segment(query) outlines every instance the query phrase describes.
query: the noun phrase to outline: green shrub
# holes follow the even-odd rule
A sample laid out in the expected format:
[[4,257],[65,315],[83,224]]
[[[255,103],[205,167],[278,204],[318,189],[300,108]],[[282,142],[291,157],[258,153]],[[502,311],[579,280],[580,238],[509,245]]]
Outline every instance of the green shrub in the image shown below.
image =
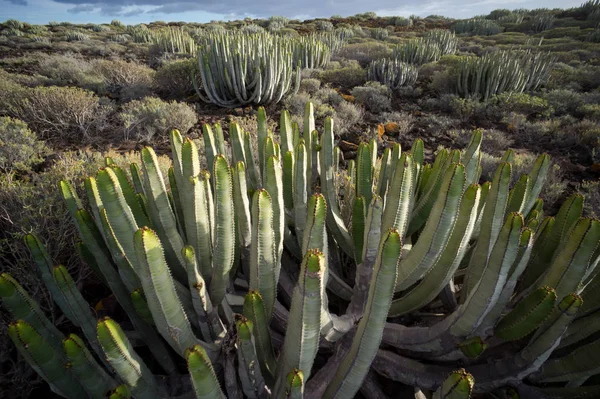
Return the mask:
[[315,23],[317,30],[322,31],[332,31],[334,28],[333,24],[329,21],[325,20],[317,20]]
[[394,25],[396,26],[400,26],[405,27],[414,25],[412,19],[399,16],[394,18]]
[[124,101],[141,98],[151,94],[154,81],[154,70],[144,65],[133,62],[128,62],[118,59],[113,60],[94,60],[92,63],[93,70],[101,76],[105,89],[114,97]]
[[100,93],[105,92],[103,78],[99,72],[94,69],[91,63],[79,56],[73,55],[52,54],[41,58],[36,68],[37,72],[41,75],[50,78],[53,85],[62,86],[76,86]]
[[22,171],[26,171],[43,160],[41,157],[49,152],[44,142],[38,140],[35,134],[28,128],[26,123],[17,119],[13,119],[9,117],[0,117],[0,171],[8,171],[13,170]]
[[167,102],[155,97],[147,97],[141,100],[135,100],[125,104],[119,116],[124,128],[124,135],[125,139],[132,139],[136,140],[149,141],[156,136],[165,136],[172,129],[177,129],[185,134],[197,121],[197,117],[192,107],[186,104],[173,101]]
[[71,30],[73,31],[67,31],[65,35],[66,40],[70,42],[79,41],[85,41],[90,39],[89,35],[79,31],[75,31]]
[[554,110],[554,114],[558,116],[569,114],[573,114],[577,109],[577,108],[583,104],[583,99],[580,93],[567,89],[555,89],[544,94],[543,97]]
[[525,93],[502,93],[491,98],[491,102],[497,109],[500,115],[510,112],[516,112],[531,117],[549,117],[554,111],[546,99]]
[[459,34],[463,34],[483,36],[488,36],[497,34],[503,31],[503,28],[493,21],[487,19],[479,18],[471,18],[473,19],[462,20],[458,21],[452,25],[452,29],[455,33]]
[[264,28],[258,25],[254,24],[247,24],[249,25],[245,25],[240,28],[240,32],[246,34],[252,34],[261,33],[265,31]]
[[362,105],[371,112],[378,113],[389,111],[391,108],[391,90],[386,86],[378,82],[368,82],[363,86],[357,86],[351,90],[351,95],[356,99],[357,103]]
[[549,29],[553,26],[555,19],[553,15],[549,13],[544,13],[535,16],[532,21],[531,28],[536,33],[542,32]]
[[371,31],[371,35],[374,39],[378,40],[382,40],[382,41],[388,38],[389,34],[389,32],[387,29],[381,28],[375,28]]
[[305,92],[312,95],[318,91],[321,85],[321,81],[319,79],[313,78],[309,78],[307,79],[303,79],[301,82],[300,87],[300,91]]
[[49,87],[36,87],[32,89],[26,89],[20,97],[16,99],[10,108],[10,114],[24,121],[41,137],[70,141],[85,138],[89,138],[103,131],[107,126],[107,119],[112,110],[111,106],[102,102],[93,92],[75,87],[62,87],[53,86]]
[[323,83],[330,84],[335,87],[339,87],[345,90],[349,90],[354,87],[364,84],[367,78],[367,74],[365,69],[358,67],[347,67],[338,69],[322,71],[319,75],[319,78]]
[[597,104],[585,104],[580,106],[577,110],[577,111],[585,117],[591,120],[600,121],[600,104],[596,103]]
[[196,59],[182,59],[165,62],[157,71],[154,76],[154,87],[158,94],[169,99],[175,99],[180,100],[195,96],[195,91],[193,87],[193,80],[192,76],[197,74],[199,70]]

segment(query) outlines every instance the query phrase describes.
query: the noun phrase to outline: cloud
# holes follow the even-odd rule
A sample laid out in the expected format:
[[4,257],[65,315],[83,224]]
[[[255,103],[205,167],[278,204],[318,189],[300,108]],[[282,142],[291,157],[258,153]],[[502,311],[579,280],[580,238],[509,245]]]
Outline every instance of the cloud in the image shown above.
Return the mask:
[[28,1],[26,0],[5,0],[8,2],[12,4],[22,6],[26,6],[28,5]]
[[76,14],[93,12],[96,8],[97,7],[92,5],[86,4],[81,4],[66,10],[70,13]]

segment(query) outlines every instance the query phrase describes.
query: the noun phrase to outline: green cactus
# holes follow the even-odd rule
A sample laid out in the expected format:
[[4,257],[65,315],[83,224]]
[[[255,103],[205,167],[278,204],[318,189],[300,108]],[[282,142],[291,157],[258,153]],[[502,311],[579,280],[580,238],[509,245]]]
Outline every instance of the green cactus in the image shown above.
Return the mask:
[[[599,293],[600,221],[582,217],[583,198],[575,195],[568,199],[555,217],[544,217],[539,195],[549,169],[548,155],[540,156],[529,173],[512,185],[511,150],[506,153],[492,180],[479,185],[482,131],[475,131],[466,152],[439,150],[433,163],[427,163],[423,140],[415,140],[409,152],[397,145],[383,150],[381,160],[375,140],[360,145],[357,159],[342,169],[331,118],[325,121],[322,135],[316,128],[313,105],[307,106],[302,129],[282,112],[278,137],[267,129],[265,110],[258,110],[258,154],[252,149],[250,135],[234,123],[230,123],[231,158],[226,150],[220,125],[203,127],[205,155],[212,172],[202,170],[198,147],[175,131],[171,133],[173,166],[164,177],[152,148],[141,150],[141,164],[121,169],[111,160],[85,183],[86,200],[66,181],[59,187],[81,238],[80,254],[121,305],[131,323],[121,323],[109,318],[96,319],[64,266],[55,266],[37,236],[24,236],[42,280],[67,319],[86,337],[64,336],[11,276],[0,274],[0,299],[14,320],[8,332],[20,352],[56,393],[66,397],[156,398],[189,395],[200,397],[353,397],[360,389],[378,392],[381,377],[417,387],[420,394],[431,390],[436,398],[466,398],[472,393],[503,391],[509,386],[522,397],[547,393],[555,397],[596,392],[582,383],[597,372]],[[568,384],[564,388],[543,386],[547,382]],[[454,372],[458,363],[468,371]]]

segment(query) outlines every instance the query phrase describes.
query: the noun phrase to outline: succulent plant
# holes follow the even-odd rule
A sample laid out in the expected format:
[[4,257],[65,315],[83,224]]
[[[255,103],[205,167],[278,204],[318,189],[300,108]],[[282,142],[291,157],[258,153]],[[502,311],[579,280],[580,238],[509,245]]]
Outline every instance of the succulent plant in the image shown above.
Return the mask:
[[483,18],[470,18],[472,19],[460,20],[452,25],[452,29],[455,33],[459,34],[463,34],[484,36],[488,36],[497,34],[502,32],[503,28],[495,22],[495,21]]
[[597,372],[599,292],[600,221],[582,217],[583,197],[572,195],[554,217],[544,215],[540,195],[549,167],[549,157],[541,154],[531,171],[510,188],[512,151],[506,153],[491,182],[479,185],[482,132],[475,130],[466,151],[439,149],[432,164],[426,162],[423,141],[417,139],[408,152],[396,144],[379,153],[375,139],[359,146],[356,160],[341,169],[341,152],[334,144],[333,120],[326,119],[321,134],[315,130],[314,107],[308,103],[301,132],[285,110],[281,115],[278,138],[268,129],[264,109],[258,110],[258,150],[255,155],[249,134],[232,121],[228,144],[219,125],[203,127],[205,158],[213,173],[201,170],[198,147],[175,131],[171,133],[173,164],[166,177],[161,174],[154,151],[148,146],[141,151],[141,168],[133,163],[128,173],[108,160],[95,177],[86,178],[87,207],[66,180],[59,186],[82,239],[80,248],[83,258],[118,300],[130,320],[96,319],[64,267],[54,265],[36,236],[25,237],[43,281],[63,313],[86,337],[64,336],[9,274],[0,275],[0,298],[15,320],[8,333],[21,353],[58,394],[68,397],[155,398],[193,394],[199,398],[325,397],[350,398],[360,391],[383,395],[375,375],[415,387],[415,397],[467,398],[473,393],[493,392],[496,397],[574,397],[597,394],[597,387],[582,384]]
[[383,58],[385,59],[375,60],[370,63],[368,70],[368,80],[377,81],[386,85],[392,90],[397,90],[401,87],[406,86],[411,86],[415,84],[418,76],[418,67],[393,59]]

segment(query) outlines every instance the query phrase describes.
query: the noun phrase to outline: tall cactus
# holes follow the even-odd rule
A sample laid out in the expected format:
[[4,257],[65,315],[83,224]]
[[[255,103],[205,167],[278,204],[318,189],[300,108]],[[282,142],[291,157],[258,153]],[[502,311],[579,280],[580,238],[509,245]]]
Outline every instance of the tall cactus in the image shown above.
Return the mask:
[[[0,298],[14,320],[8,332],[20,352],[56,393],[68,397],[142,397],[154,398],[193,395],[197,397],[353,397],[362,388],[380,392],[375,375],[417,387],[417,396],[430,389],[434,398],[466,398],[470,394],[509,388],[526,397],[547,393],[560,398],[594,390],[582,384],[597,371],[599,294],[600,221],[582,217],[583,198],[577,194],[567,200],[556,216],[544,218],[540,195],[549,167],[548,155],[540,156],[529,173],[512,186],[511,152],[507,153],[491,181],[479,185],[482,133],[476,130],[465,152],[439,150],[433,163],[427,163],[423,141],[416,139],[409,152],[398,145],[385,149],[380,160],[376,141],[360,144],[358,158],[342,170],[331,119],[326,119],[322,134],[315,130],[314,107],[307,105],[302,135],[287,113],[281,114],[280,139],[266,129],[264,109],[259,112],[259,153],[254,155],[249,135],[231,123],[232,156],[226,155],[221,126],[204,127],[205,151],[212,172],[201,170],[198,148],[175,131],[171,134],[173,165],[166,180],[150,147],[141,151],[142,167],[119,168],[112,160],[84,185],[88,200],[83,202],[70,182],[60,182],[60,190],[82,239],[81,254],[126,312],[130,324],[108,318],[96,319],[63,266],[55,267],[38,237],[25,236],[42,279],[66,317],[84,334],[86,341],[73,334],[65,337],[10,275],[0,274]],[[339,180],[349,181],[342,201]],[[567,387],[547,388],[547,382],[567,383]]]

